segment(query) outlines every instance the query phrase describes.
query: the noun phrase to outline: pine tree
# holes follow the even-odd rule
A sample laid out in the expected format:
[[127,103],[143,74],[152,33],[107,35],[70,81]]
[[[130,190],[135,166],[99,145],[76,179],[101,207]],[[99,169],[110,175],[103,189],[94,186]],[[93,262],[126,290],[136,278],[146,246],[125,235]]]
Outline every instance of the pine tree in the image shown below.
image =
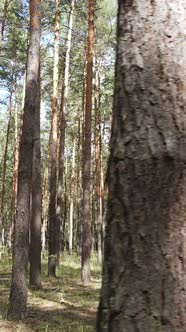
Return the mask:
[[59,56],[59,23],[60,17],[59,4],[59,0],[55,0],[55,16],[54,31],[55,35],[54,44],[54,55],[53,78],[53,85],[52,108],[52,119],[50,141],[50,151],[51,163],[50,186],[50,192],[49,215],[49,245],[48,268],[48,276],[56,276],[57,251],[56,244],[57,230],[56,207],[56,192],[57,170],[57,118],[58,96],[58,82],[59,78],[58,74]]
[[185,107],[186,45],[185,41],[186,15],[186,5],[184,1],[171,1],[171,5],[166,1],[138,1],[134,2],[119,0],[117,39],[117,53],[113,120],[108,177],[109,194],[105,244],[103,275],[103,283],[98,318],[97,331],[118,331],[127,332],[135,331],[166,332],[170,331],[179,332],[184,331],[186,326],[185,305],[186,301],[185,284],[186,249],[185,245],[186,223],[186,174],[185,170],[186,150],[186,127]]
[[86,91],[85,114],[85,118],[83,144],[83,170],[82,174],[83,188],[83,216],[82,239],[82,283],[85,285],[89,283],[90,279],[90,264],[91,242],[91,207],[90,203],[91,175],[91,126],[92,104],[92,87],[93,65],[93,55],[94,33],[94,0],[89,0],[88,4],[89,6],[88,29],[87,61],[86,82]]
[[18,172],[18,186],[17,211],[15,221],[13,257],[12,278],[10,294],[10,299],[8,315],[8,318],[19,319],[25,315],[27,304],[27,283],[28,261],[28,247],[29,243],[28,238],[29,230],[30,198],[32,179],[33,139],[34,141],[34,123],[37,110],[38,79],[39,67],[40,34],[40,0],[30,0],[30,34],[28,52],[27,68],[26,89],[23,120],[22,135],[20,145],[19,163]]

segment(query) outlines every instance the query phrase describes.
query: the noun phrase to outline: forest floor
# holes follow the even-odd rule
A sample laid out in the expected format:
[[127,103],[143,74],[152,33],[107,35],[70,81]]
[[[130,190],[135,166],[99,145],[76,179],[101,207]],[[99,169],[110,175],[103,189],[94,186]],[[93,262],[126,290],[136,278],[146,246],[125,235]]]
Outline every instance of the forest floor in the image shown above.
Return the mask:
[[87,287],[82,286],[81,279],[80,258],[74,255],[72,256],[64,255],[61,260],[58,271],[58,278],[55,279],[46,277],[47,263],[45,259],[42,265],[42,289],[37,291],[29,290],[28,303],[28,311],[25,319],[19,322],[7,321],[6,317],[11,277],[11,258],[4,255],[0,262],[0,332],[86,332],[95,331],[96,314],[99,297],[100,281],[101,279],[100,268],[96,262],[96,257],[93,257],[91,267],[91,284]]

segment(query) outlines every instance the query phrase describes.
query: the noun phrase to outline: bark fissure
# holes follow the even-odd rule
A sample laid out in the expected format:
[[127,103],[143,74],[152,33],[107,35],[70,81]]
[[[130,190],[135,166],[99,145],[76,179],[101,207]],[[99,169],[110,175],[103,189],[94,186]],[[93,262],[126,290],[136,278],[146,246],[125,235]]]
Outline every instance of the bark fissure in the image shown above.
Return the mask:
[[185,106],[186,48],[183,31],[186,27],[186,4],[182,1],[160,1],[143,1],[127,2],[120,0],[119,4],[117,36],[118,40],[116,70],[114,109],[108,177],[109,193],[105,245],[105,259],[103,271],[103,283],[98,318],[97,331],[120,331],[183,332],[186,326],[185,309],[186,296],[185,291],[186,248],[185,243],[186,221],[186,176],[185,163],[186,157]]

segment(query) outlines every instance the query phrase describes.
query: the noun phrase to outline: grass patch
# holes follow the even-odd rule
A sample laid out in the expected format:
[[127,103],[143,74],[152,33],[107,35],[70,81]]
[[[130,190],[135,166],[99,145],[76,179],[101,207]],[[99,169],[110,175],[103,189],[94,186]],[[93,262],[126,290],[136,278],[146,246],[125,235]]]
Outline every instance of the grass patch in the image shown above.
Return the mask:
[[0,269],[0,332],[17,332],[19,331],[26,332],[90,332],[95,331],[95,324],[96,314],[99,296],[100,280],[100,268],[97,262],[97,257],[93,255],[91,262],[91,271],[92,279],[89,287],[83,287],[81,283],[81,259],[76,255],[70,256],[66,254],[61,257],[57,273],[57,278],[47,278],[47,257],[44,258],[42,264],[42,289],[34,291],[29,290],[28,303],[28,310],[27,315],[24,320],[19,323],[11,322],[6,321],[5,316],[7,309],[11,276],[11,256],[5,255],[1,258]]

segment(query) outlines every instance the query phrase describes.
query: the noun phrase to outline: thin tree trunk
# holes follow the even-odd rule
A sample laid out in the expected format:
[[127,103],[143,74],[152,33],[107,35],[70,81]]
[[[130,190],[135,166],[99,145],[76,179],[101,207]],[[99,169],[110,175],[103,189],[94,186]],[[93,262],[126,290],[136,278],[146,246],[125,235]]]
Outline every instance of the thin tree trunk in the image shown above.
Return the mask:
[[117,39],[118,43],[117,50],[114,109],[111,143],[111,150],[108,177],[109,194],[105,244],[103,275],[103,283],[98,318],[97,331],[128,332],[142,332],[146,331],[155,332],[184,332],[186,328],[186,187],[186,87],[185,81],[186,75],[186,45],[185,41],[186,21],[186,2],[181,0],[141,1],[119,1]]
[[82,239],[82,271],[81,275],[83,284],[86,285],[90,282],[90,264],[91,242],[91,207],[90,203],[91,167],[91,125],[92,103],[92,80],[93,54],[94,32],[94,0],[89,0],[88,35],[87,63],[86,95],[85,118],[84,134],[83,147],[83,172],[82,176],[83,180],[83,216]]
[[0,34],[0,51],[1,53],[3,39],[4,37],[4,32],[6,19],[8,6],[10,1],[6,0],[4,2],[4,6],[3,8],[1,21]]
[[15,81],[14,72],[14,67],[13,65],[12,71],[11,84],[9,102],[9,108],[8,123],[7,128],[5,145],[3,162],[2,177],[2,182],[1,201],[1,224],[0,243],[0,247],[4,245],[4,243],[2,233],[4,233],[4,206],[5,190],[5,186],[7,166],[7,159],[9,140],[10,129],[12,118],[13,99],[14,87],[14,79]]
[[75,188],[74,184],[75,180],[75,137],[74,139],[72,155],[72,166],[70,182],[70,215],[69,232],[69,254],[72,255],[73,245],[73,227],[74,209],[74,192]]
[[[64,161],[65,136],[66,136],[65,129],[66,131],[66,117],[68,97],[69,78],[70,60],[71,43],[72,37],[73,17],[75,4],[75,0],[71,0],[70,8],[69,21],[67,40],[66,45],[66,49],[64,69],[64,76],[62,88],[61,101],[60,113],[59,134],[59,143],[58,166],[58,172],[57,195],[57,234],[60,234],[60,226],[63,230],[63,220],[62,216],[63,210],[63,199],[62,195],[63,185]],[[56,241],[57,247],[57,253],[59,258],[60,246],[59,236]]]
[[82,222],[81,224],[82,218],[82,123],[81,114],[79,114],[78,125],[78,132],[77,151],[78,155],[77,156],[77,176],[76,183],[77,189],[76,187],[77,197],[77,232],[76,236],[77,240],[76,239],[77,245],[77,252],[80,256],[81,252],[81,246]]
[[32,208],[31,219],[31,230],[30,235],[31,233],[30,250],[30,285],[33,287],[38,289],[41,288],[41,162],[40,139],[40,72],[38,78],[38,88],[37,105],[37,109],[35,119],[34,133],[33,152],[32,178],[32,203],[31,210]]
[[14,222],[16,213],[17,203],[17,195],[18,169],[19,149],[19,144],[18,125],[18,107],[16,103],[15,108],[15,116],[14,114],[15,119],[15,123],[14,142],[14,166],[13,173],[12,190],[12,194],[11,213],[10,221],[9,238],[9,243],[8,245],[10,249],[12,246],[12,242],[14,226]]
[[98,205],[98,261],[101,266],[102,263],[103,257],[103,253],[104,233],[103,217],[104,199],[104,183],[103,164],[103,159],[102,144],[101,125],[100,123],[99,128],[100,132],[99,141],[99,164],[99,178]]
[[95,160],[95,170],[94,168],[95,175],[96,197],[96,201],[97,215],[96,213],[97,221],[97,240],[98,260],[99,264],[101,265],[102,261],[102,238],[103,210],[103,180],[102,157],[102,144],[101,121],[101,111],[100,106],[101,108],[100,85],[100,73],[101,65],[100,60],[97,55],[95,59],[95,92],[94,90],[95,95],[94,99],[95,109],[95,134],[94,138]]
[[18,188],[17,209],[15,221],[14,241],[13,252],[12,283],[11,281],[10,299],[8,317],[12,319],[21,319],[25,314],[27,306],[27,283],[28,267],[29,227],[30,203],[30,197],[32,181],[32,170],[33,148],[35,115],[37,110],[37,105],[38,83],[40,44],[40,0],[32,0],[30,3],[30,36],[28,53],[27,68],[26,89],[22,135],[20,145],[19,163],[18,170]]
[[48,276],[56,276],[57,252],[56,247],[57,231],[56,208],[56,194],[57,162],[57,114],[58,92],[58,79],[59,79],[58,75],[59,53],[59,23],[60,19],[59,4],[59,0],[55,0],[55,22],[54,29],[55,33],[54,46],[54,56],[53,79],[53,86],[52,109],[52,114],[51,137],[50,149],[51,159],[51,163],[50,186],[50,192],[49,215],[49,239],[48,246],[49,244],[48,269]]
[[42,199],[42,234],[41,239],[42,247],[42,251],[44,254],[46,247],[46,232],[48,220],[48,215],[49,197],[48,183],[49,177],[49,167],[48,163],[49,159],[49,156],[47,156],[47,161],[45,165],[45,168],[43,182],[43,187],[42,194],[43,192]]

